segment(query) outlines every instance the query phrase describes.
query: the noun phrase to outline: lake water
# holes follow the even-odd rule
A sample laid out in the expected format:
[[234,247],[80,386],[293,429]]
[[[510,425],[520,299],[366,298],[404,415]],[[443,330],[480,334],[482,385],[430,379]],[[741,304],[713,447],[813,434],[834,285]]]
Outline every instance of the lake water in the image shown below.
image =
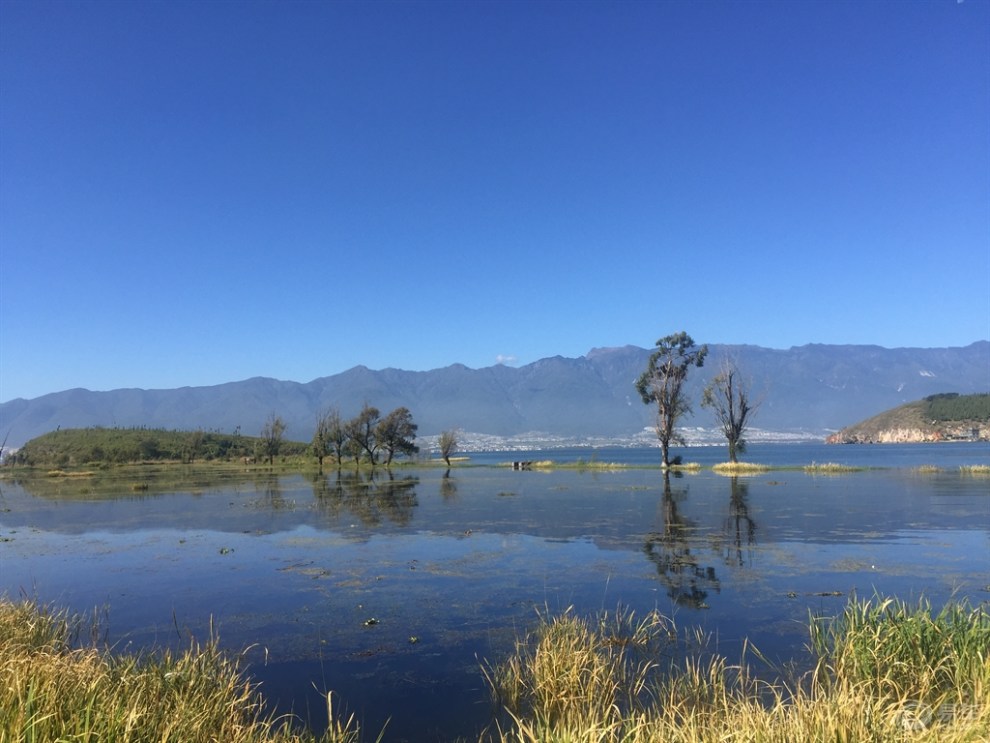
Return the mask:
[[[225,647],[241,651],[270,701],[319,727],[326,722],[320,691],[329,689],[375,733],[390,716],[385,741],[472,739],[492,717],[480,661],[501,659],[540,613],[573,610],[585,616],[622,605],[641,613],[657,608],[684,629],[699,626],[713,633],[720,651],[736,658],[746,637],[769,658],[782,662],[806,660],[808,612],[835,614],[853,595],[927,596],[936,605],[955,595],[976,604],[990,600],[990,477],[962,474],[960,464],[990,464],[990,448],[985,443],[889,446],[754,445],[745,459],[783,466],[832,461],[876,469],[828,476],[781,469],[746,478],[728,478],[706,470],[664,480],[658,469],[518,471],[492,465],[529,458],[656,464],[656,449],[564,450],[475,454],[448,472],[433,466],[311,476],[250,474],[217,480],[149,481],[147,490],[133,491],[134,473],[90,482],[0,482],[0,591],[84,611],[106,606],[108,639],[120,649],[187,645],[190,637],[206,640],[212,620]],[[724,460],[724,448],[678,449],[686,461],[710,464]]]

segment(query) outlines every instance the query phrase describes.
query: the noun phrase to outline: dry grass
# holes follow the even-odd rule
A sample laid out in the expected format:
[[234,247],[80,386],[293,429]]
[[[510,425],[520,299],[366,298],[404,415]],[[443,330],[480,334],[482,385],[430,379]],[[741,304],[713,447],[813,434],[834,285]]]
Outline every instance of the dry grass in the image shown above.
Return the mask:
[[966,465],[959,467],[962,474],[977,476],[990,476],[990,465],[984,464],[978,465]]
[[752,678],[744,662],[734,665],[718,654],[689,653],[687,660],[664,667],[641,651],[670,636],[671,624],[656,615],[640,626],[652,640],[642,644],[613,641],[612,634],[597,629],[609,622],[581,621],[570,615],[543,621],[536,633],[518,646],[512,659],[486,673],[498,700],[508,712],[508,722],[497,730],[496,739],[507,742],[642,743],[657,741],[760,741],[786,743],[797,741],[984,741],[990,736],[990,617],[985,610],[952,605],[933,617],[926,605],[911,607],[892,601],[851,602],[843,615],[834,621],[812,620],[812,642],[820,657],[815,668],[798,681],[769,683]]
[[767,465],[753,463],[739,462],[724,462],[712,466],[713,472],[722,475],[734,476],[745,475],[754,475],[769,471],[771,468]]
[[862,471],[867,468],[835,463],[814,463],[802,467],[804,471],[810,474],[839,474],[851,472]]
[[[175,654],[166,651],[149,656],[114,655],[89,643],[75,643],[83,621],[63,613],[53,613],[33,603],[0,600],[0,740],[4,743],[31,743],[43,741],[111,741],[118,743],[142,741],[222,741],[226,743],[303,743],[317,740],[314,736],[294,728],[291,719],[273,717],[265,713],[259,692],[240,672],[236,662],[220,652],[215,641]],[[327,698],[332,724],[321,740],[325,743],[356,743],[361,737],[355,719],[336,720]]]

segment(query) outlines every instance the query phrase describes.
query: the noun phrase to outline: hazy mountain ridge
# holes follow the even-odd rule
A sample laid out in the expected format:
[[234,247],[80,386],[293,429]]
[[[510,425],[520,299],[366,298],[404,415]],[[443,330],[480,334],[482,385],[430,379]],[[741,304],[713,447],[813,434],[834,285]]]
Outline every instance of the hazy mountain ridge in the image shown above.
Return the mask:
[[[232,431],[255,435],[273,410],[287,421],[289,439],[309,440],[318,410],[336,405],[345,417],[353,416],[366,401],[385,412],[403,404],[410,409],[424,437],[448,428],[502,436],[533,432],[575,438],[632,437],[653,423],[653,411],[641,402],[632,384],[645,367],[651,350],[633,346],[597,348],[578,358],[548,357],[520,367],[496,366],[473,369],[457,364],[429,371],[373,370],[360,366],[306,383],[260,377],[217,385],[163,390],[121,389],[105,392],[71,389],[28,400],[18,399],[0,404],[0,435],[9,435],[7,445],[12,448],[57,427],[137,426]],[[753,424],[764,431],[801,432],[822,436],[869,416],[928,395],[947,392],[969,393],[990,391],[990,341],[980,341],[965,347],[924,349],[812,344],[779,351],[750,345],[714,345],[703,369],[693,370],[687,389],[696,411],[684,424],[711,427],[711,417],[699,404],[702,386],[717,373],[720,360],[731,355],[752,383],[755,396],[764,400]]]

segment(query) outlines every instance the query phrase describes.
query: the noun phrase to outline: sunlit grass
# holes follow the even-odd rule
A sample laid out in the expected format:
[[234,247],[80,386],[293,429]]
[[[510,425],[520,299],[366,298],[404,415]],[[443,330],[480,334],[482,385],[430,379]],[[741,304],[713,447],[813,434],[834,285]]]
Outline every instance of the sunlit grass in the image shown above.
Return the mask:
[[831,463],[812,463],[803,467],[804,471],[810,474],[838,474],[861,471],[864,471],[868,468],[829,462]]
[[771,467],[768,465],[744,462],[724,462],[712,466],[712,471],[718,474],[734,476],[741,475],[752,475],[770,471]]
[[111,741],[121,743],[144,741],[223,741],[227,743],[305,743],[320,740],[324,743],[355,743],[362,738],[355,718],[336,718],[328,695],[329,729],[321,739],[293,726],[294,719],[266,714],[259,691],[240,672],[237,661],[220,652],[215,641],[177,653],[166,651],[144,655],[113,654],[90,643],[76,643],[83,620],[63,612],[52,612],[33,603],[0,599],[0,741],[15,743],[41,741]]
[[913,471],[920,474],[937,474],[943,470],[938,466],[928,464],[930,465],[923,465],[916,467]]
[[959,467],[962,474],[977,476],[990,476],[990,465],[982,464],[978,465],[966,465]]
[[496,730],[497,740],[522,742],[643,743],[650,741],[966,741],[986,740],[990,729],[990,614],[954,603],[932,617],[927,603],[911,607],[893,600],[851,601],[840,618],[811,620],[812,648],[819,654],[815,668],[797,680],[759,681],[750,673],[745,656],[738,664],[708,651],[688,652],[683,661],[662,661],[675,633],[670,621],[653,614],[638,623],[622,617],[582,620],[568,613],[554,619],[543,617],[537,630],[520,643],[506,662],[486,669],[486,677],[508,718]]

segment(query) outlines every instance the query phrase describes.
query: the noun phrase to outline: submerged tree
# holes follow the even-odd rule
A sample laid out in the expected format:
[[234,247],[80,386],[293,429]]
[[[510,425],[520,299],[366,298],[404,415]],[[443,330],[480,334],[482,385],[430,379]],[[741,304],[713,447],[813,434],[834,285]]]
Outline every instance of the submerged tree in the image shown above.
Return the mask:
[[268,459],[269,465],[273,464],[274,457],[276,457],[280,451],[283,435],[287,427],[283,420],[276,413],[272,412],[262,428],[260,439],[262,455]]
[[707,345],[698,348],[690,336],[683,331],[660,339],[656,343],[656,349],[650,357],[647,368],[638,379],[635,385],[645,404],[655,404],[657,409],[656,430],[662,453],[662,468],[670,468],[669,447],[671,443],[682,443],[684,439],[674,430],[678,420],[691,409],[684,395],[683,387],[690,366],[702,367],[708,351]]
[[734,463],[738,462],[738,455],[745,451],[744,433],[751,418],[755,413],[759,404],[752,401],[748,385],[742,378],[735,362],[731,360],[722,361],[721,370],[704,389],[701,406],[712,410],[728,443],[729,462]]
[[354,418],[347,422],[345,429],[349,442],[351,451],[357,462],[362,453],[367,455],[369,461],[373,466],[377,461],[377,451],[379,447],[379,443],[376,438],[376,430],[380,417],[380,410],[366,403],[360,413]]
[[317,458],[320,470],[322,470],[324,458],[332,452],[331,427],[331,417],[332,411],[328,410],[321,410],[317,416],[316,426],[311,446],[314,456]]
[[348,439],[344,424],[337,408],[330,408],[318,413],[317,423],[312,444],[313,451],[319,462],[320,469],[322,469],[324,456],[333,455],[338,466],[341,464],[345,451],[345,445]]
[[451,430],[445,430],[440,435],[438,444],[441,457],[443,458],[448,468],[450,467],[450,455],[456,450],[458,442],[455,431]]
[[390,465],[396,453],[410,455],[417,453],[420,449],[414,442],[415,437],[418,427],[413,421],[411,413],[406,407],[399,407],[388,414],[375,426],[375,438],[380,448],[385,454],[385,462],[386,468]]

